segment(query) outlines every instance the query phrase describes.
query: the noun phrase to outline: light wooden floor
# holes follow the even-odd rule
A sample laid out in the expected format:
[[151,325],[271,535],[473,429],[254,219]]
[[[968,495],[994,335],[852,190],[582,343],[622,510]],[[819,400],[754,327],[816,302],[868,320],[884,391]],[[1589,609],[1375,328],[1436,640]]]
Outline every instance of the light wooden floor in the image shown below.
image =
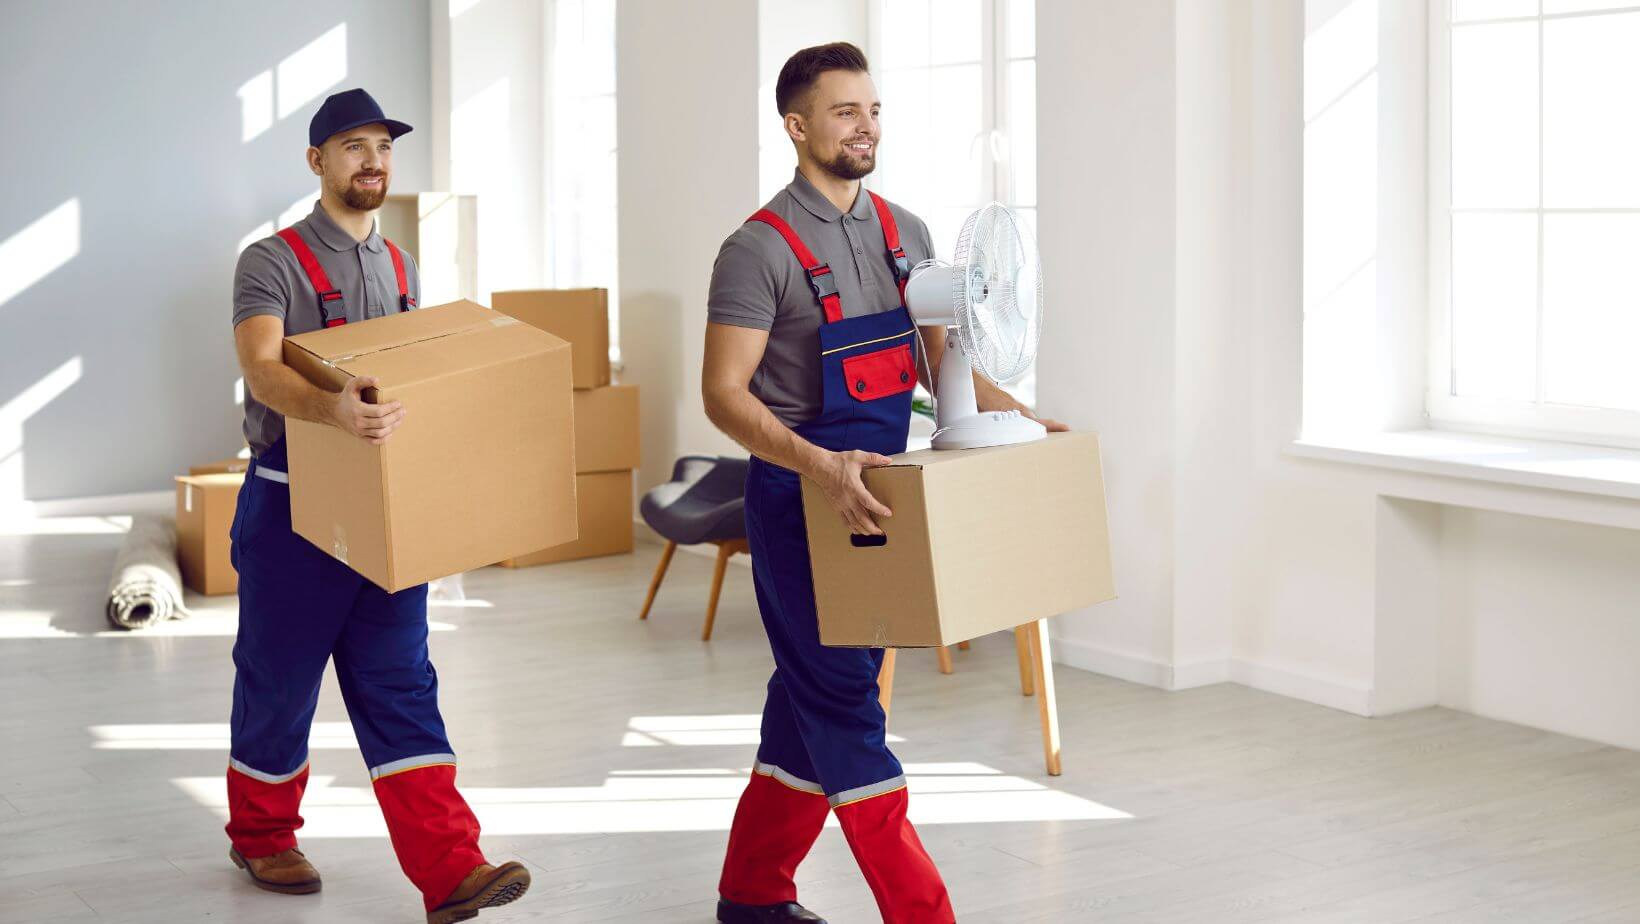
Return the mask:
[[[1059,671],[1066,775],[1043,777],[1034,701],[1018,696],[1011,637],[994,637],[957,656],[957,674],[939,676],[929,651],[902,654],[892,730],[913,778],[913,808],[964,922],[1155,922],[1640,921],[1640,754],[1436,709],[1371,721],[1230,685],[1170,694],[1072,670]],[[634,619],[659,547],[643,545],[635,555],[520,571],[482,570],[465,581],[474,607],[435,607],[433,647],[463,785],[484,821],[489,855],[522,858],[535,872],[535,887],[520,904],[483,915],[485,921],[709,922],[727,823],[752,753],[768,660],[745,569],[732,568],[713,643],[697,641],[710,560],[680,554],[647,625]],[[225,860],[221,790],[231,678],[232,602],[208,604],[193,620],[146,634],[104,634],[100,596],[120,536],[98,522],[58,524],[57,534],[0,537],[0,921],[418,922],[420,902],[396,869],[334,686],[327,686],[319,713],[303,844],[326,878],[322,895],[295,898],[257,892]],[[828,831],[800,872],[802,899],[837,924],[876,921],[875,909],[839,833]]]

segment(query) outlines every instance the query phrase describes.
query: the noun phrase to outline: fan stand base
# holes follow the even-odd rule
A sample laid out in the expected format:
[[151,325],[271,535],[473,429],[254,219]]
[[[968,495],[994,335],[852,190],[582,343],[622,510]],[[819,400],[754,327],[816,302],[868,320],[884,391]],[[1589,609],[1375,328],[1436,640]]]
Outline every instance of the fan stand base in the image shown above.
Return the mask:
[[960,418],[937,430],[932,438],[931,447],[938,450],[967,449],[1025,443],[1045,438],[1047,432],[1044,425],[1015,411],[1001,412],[982,412]]

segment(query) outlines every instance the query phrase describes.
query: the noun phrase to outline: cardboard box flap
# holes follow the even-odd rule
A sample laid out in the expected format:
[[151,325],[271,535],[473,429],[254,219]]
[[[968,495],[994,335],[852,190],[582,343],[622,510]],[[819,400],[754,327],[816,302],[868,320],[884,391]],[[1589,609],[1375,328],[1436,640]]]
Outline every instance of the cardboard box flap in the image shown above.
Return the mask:
[[401,312],[368,320],[291,336],[286,342],[326,361],[335,362],[444,336],[487,325],[501,325],[512,323],[514,319],[470,301],[463,300],[420,310]]
[[560,350],[569,351],[571,346],[564,340],[502,315],[517,331],[503,331],[506,326],[486,322],[479,326],[358,356],[336,359],[333,364],[350,375],[375,377],[380,380],[382,391],[391,396],[397,389],[457,373]]

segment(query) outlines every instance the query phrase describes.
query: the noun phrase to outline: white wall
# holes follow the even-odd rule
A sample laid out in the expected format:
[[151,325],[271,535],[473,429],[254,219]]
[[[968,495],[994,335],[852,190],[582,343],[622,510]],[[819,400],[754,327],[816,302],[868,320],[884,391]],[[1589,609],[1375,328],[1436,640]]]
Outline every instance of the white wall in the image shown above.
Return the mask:
[[549,54],[546,0],[432,0],[433,80],[442,105],[438,117],[447,129],[433,155],[438,159],[436,177],[453,191],[478,195],[479,300],[487,304],[492,290],[541,287],[546,281],[547,76]]
[[[326,93],[359,85],[371,90],[388,112],[418,128],[397,146],[395,191],[425,189],[429,178],[428,20],[424,5],[380,0],[313,0],[278,4],[185,0],[165,4],[161,23],[151,5],[130,3],[68,4],[43,0],[6,3],[0,40],[0,124],[6,125],[6,143],[0,146],[0,279],[0,491],[0,508],[17,501],[168,490],[171,477],[190,462],[230,456],[242,446],[234,387],[238,375],[231,337],[231,284],[240,238],[271,226],[297,201],[304,215],[318,187],[304,163],[307,123]],[[297,53],[328,34],[311,57]]]
[[684,4],[660,0],[622,0],[617,9],[618,198],[624,212],[619,227],[620,330],[625,370],[623,380],[642,387],[643,464],[638,477],[640,491],[668,479],[673,459],[684,454],[744,454],[705,419],[699,393],[709,276],[719,245],[758,205],[758,12],[756,0],[705,0]]
[[1038,364],[1038,407],[1073,426],[1101,432],[1119,600],[1058,621],[1056,641],[1067,661],[1162,684],[1172,663],[1174,592],[1175,441],[1172,426],[1175,391],[1175,233],[1174,17],[1171,3],[1087,3],[1080,0],[1039,0],[1037,21],[1038,79],[1039,233],[1043,263],[1053,292]]
[[[1628,746],[1640,746],[1640,701],[1630,657],[1640,634],[1634,614],[1640,531],[1640,514],[1630,502],[1306,460],[1284,451],[1300,431],[1304,351],[1304,0],[1222,0],[1150,5],[1039,0],[1041,235],[1045,263],[1054,280],[1074,266],[1081,299],[1055,298],[1040,366],[1042,407],[1103,435],[1120,601],[1057,620],[1058,655],[1069,663],[1174,688],[1228,679],[1370,716],[1434,703]],[[1363,345],[1376,363],[1409,370],[1417,360],[1378,347],[1401,342],[1407,316],[1385,311],[1416,296],[1422,244],[1397,237],[1394,229],[1423,218],[1410,203],[1417,179],[1417,132],[1379,129],[1423,104],[1406,89],[1423,64],[1403,46],[1383,55],[1374,105],[1371,254],[1376,261]],[[1403,422],[1420,389],[1365,383],[1364,419],[1379,424]],[[1387,48],[1417,29],[1416,3],[1380,0],[1376,36]]]

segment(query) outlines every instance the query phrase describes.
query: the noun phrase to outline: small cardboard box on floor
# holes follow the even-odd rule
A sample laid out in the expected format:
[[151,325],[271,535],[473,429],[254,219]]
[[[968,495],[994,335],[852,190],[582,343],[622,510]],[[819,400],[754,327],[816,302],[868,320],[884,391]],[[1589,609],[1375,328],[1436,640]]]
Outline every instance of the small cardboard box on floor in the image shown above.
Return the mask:
[[570,348],[563,340],[474,303],[461,301],[290,337],[284,343],[284,361],[319,386],[336,392],[355,376],[376,378],[379,384],[364,395],[373,402],[402,401],[407,417],[386,443],[377,446],[330,425],[287,420],[292,518],[295,531],[385,590],[393,592],[533,550],[564,543],[577,537]]
[[893,466],[866,470],[864,485],[894,513],[879,520],[884,537],[853,537],[818,486],[804,479],[803,497],[822,644],[831,646],[907,648],[945,646],[1114,598],[1105,502],[1097,435],[1070,432],[1026,444],[970,450],[924,450],[895,456]]
[[[237,591],[237,573],[231,562],[231,529],[238,496],[244,477],[242,469],[237,473],[193,474],[176,478],[176,527],[178,564],[185,587],[205,595],[231,594]],[[195,468],[212,468],[207,465]]]

